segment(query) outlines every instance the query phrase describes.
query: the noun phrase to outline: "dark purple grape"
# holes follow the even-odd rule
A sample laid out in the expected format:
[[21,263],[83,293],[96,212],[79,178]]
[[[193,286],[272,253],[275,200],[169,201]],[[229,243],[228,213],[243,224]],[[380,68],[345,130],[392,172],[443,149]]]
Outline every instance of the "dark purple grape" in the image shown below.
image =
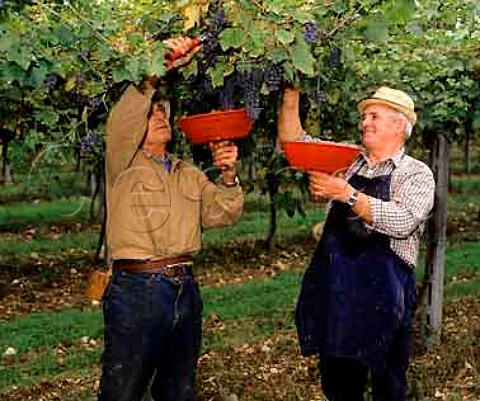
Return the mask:
[[91,56],[91,52],[90,49],[87,49],[82,51],[81,56],[85,59],[89,60]]
[[315,94],[315,100],[320,103],[325,103],[327,99],[326,100],[326,95],[325,91],[321,90],[317,90]]
[[235,78],[231,78],[226,80],[224,85],[219,91],[219,99],[222,110],[225,110],[234,109],[234,105],[235,83]]
[[85,158],[91,156],[97,156],[103,153],[103,139],[99,133],[95,131],[89,131],[85,136],[81,138],[79,142],[80,148],[80,157]]
[[217,62],[216,58],[217,54],[220,54],[218,36],[223,29],[225,25],[225,15],[223,9],[219,8],[214,12],[213,16],[207,22],[207,29],[203,36],[204,36],[202,43],[202,50],[207,68],[214,66]]
[[47,89],[51,90],[55,89],[58,83],[58,77],[54,74],[48,74],[44,80],[44,84],[47,88]]
[[264,75],[262,71],[256,70],[248,71],[243,74],[243,80],[244,95],[245,107],[247,115],[254,120],[258,119],[262,110],[260,107],[260,91],[263,80]]
[[3,8],[6,4],[6,0],[0,0],[0,8]]
[[98,97],[91,98],[88,102],[88,106],[92,111],[97,109],[102,103],[102,99],[101,96],[96,96]]
[[223,8],[219,8],[214,14],[214,22],[217,29],[221,27],[225,24],[225,16]]
[[279,91],[282,87],[283,81],[284,68],[282,64],[278,64],[274,65],[270,65],[265,69],[264,76],[264,80],[268,90],[271,92]]
[[319,34],[319,30],[317,25],[316,22],[310,21],[305,25],[305,29],[304,36],[307,43],[314,43],[317,39]]
[[202,43],[202,49],[207,68],[215,66],[217,61],[216,56],[217,56],[219,43],[218,42],[218,36],[210,32],[204,35],[204,39]]
[[331,50],[330,55],[329,62],[332,68],[337,68],[340,66],[341,62],[341,50],[338,46],[334,45]]

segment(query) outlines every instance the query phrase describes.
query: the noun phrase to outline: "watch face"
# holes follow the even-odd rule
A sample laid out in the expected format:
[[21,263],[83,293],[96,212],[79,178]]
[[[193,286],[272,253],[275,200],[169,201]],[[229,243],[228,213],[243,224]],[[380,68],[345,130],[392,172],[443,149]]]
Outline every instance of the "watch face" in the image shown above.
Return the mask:
[[355,190],[350,196],[347,201],[347,204],[350,206],[352,206],[356,204],[358,200],[359,192]]

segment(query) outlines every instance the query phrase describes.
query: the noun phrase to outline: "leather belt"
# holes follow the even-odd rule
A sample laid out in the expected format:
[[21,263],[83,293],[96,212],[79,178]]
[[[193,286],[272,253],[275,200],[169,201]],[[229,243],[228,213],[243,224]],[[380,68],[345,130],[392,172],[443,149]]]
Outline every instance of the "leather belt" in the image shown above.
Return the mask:
[[193,276],[193,260],[189,257],[182,256],[180,257],[176,257],[154,260],[148,259],[144,260],[138,259],[124,259],[114,260],[112,267],[114,271],[124,271],[136,273],[151,273],[149,274],[161,273],[167,277],[172,277]]

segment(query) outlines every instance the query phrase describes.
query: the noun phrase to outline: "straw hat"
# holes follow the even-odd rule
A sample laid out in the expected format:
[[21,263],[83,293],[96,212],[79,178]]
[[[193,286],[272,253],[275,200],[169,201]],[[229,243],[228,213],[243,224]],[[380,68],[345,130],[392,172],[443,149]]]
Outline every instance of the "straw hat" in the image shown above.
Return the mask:
[[374,95],[361,101],[357,105],[357,109],[362,113],[367,106],[374,104],[381,104],[394,109],[404,114],[412,124],[416,124],[417,116],[414,110],[414,102],[411,97],[402,91],[393,89],[382,85],[374,94]]

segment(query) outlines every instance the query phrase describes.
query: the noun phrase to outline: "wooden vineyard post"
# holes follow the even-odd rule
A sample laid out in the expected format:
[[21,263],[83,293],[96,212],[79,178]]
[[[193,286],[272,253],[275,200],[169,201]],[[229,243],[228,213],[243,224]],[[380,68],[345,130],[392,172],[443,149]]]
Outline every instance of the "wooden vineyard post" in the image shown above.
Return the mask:
[[435,136],[432,150],[431,167],[436,178],[435,201],[433,210],[427,226],[428,238],[426,261],[426,307],[427,345],[431,346],[439,340],[441,332],[445,265],[446,251],[447,200],[448,192],[449,152],[448,140],[445,134],[441,133]]

